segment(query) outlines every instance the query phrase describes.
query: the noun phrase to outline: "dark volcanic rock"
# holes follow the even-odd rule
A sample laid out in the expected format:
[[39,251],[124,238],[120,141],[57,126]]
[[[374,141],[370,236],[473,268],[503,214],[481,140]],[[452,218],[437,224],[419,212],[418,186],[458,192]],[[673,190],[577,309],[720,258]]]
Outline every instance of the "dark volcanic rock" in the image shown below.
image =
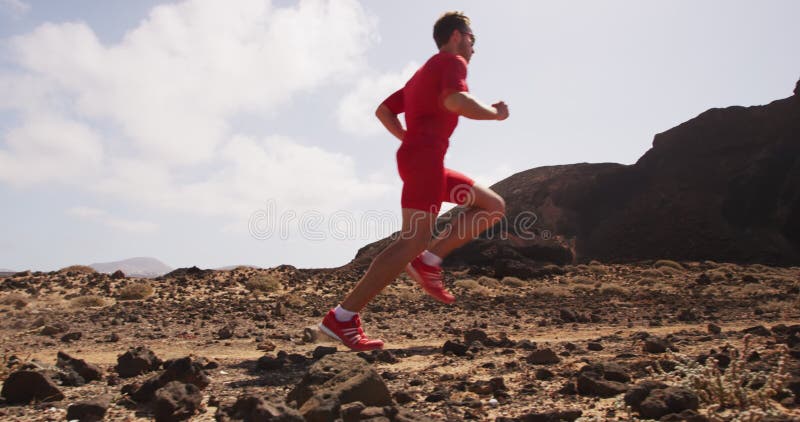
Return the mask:
[[627,391],[624,397],[625,404],[638,411],[640,403],[649,395],[651,391],[658,389],[663,389],[668,387],[666,384],[655,381],[643,381]]
[[495,420],[498,422],[571,422],[582,416],[582,410],[571,409],[569,410],[553,410],[545,412],[533,412],[514,418],[504,418],[502,417]]
[[64,395],[50,378],[39,372],[27,370],[20,370],[10,374],[3,384],[2,390],[0,394],[10,404],[19,404],[28,403],[34,400],[46,402],[51,401],[58,401],[64,399]]
[[199,389],[195,385],[176,381],[172,381],[156,391],[153,406],[155,418],[156,422],[168,422],[184,420],[189,418],[197,412],[201,405],[202,400],[202,396]]
[[685,410],[696,410],[699,404],[699,400],[696,394],[691,391],[684,388],[676,387],[669,387],[665,389],[658,389],[651,391],[649,395],[640,403],[638,411],[641,416],[646,418],[657,419],[672,413],[678,413]]
[[159,369],[162,362],[151,350],[143,346],[139,346],[129,350],[118,357],[116,369],[120,376],[126,378],[137,376],[141,374]]
[[132,392],[131,397],[138,402],[147,402],[153,399],[157,390],[174,381],[191,384],[199,389],[203,389],[210,384],[210,379],[200,363],[193,361],[191,357],[186,357],[170,360],[164,363],[165,370],[158,375],[148,379]]
[[652,353],[665,353],[671,347],[668,341],[664,339],[652,336],[644,339],[643,349],[645,352]]
[[57,354],[57,361],[56,366],[63,369],[71,369],[81,376],[86,382],[89,382],[102,379],[103,374],[101,369],[95,365],[88,363],[81,359],[74,358],[63,352],[59,351]]
[[312,365],[299,383],[287,396],[287,402],[296,402],[302,415],[308,420],[324,420],[330,415],[334,418],[338,416],[339,407],[343,404],[359,401],[368,406],[384,406],[392,404],[391,396],[383,380],[372,366],[354,354],[332,354],[324,357]]
[[526,361],[531,364],[555,364],[560,362],[560,358],[556,354],[555,352],[550,349],[540,349],[532,351],[526,358]]
[[108,395],[102,395],[91,400],[78,402],[70,405],[67,409],[67,413],[66,418],[68,421],[77,420],[80,422],[94,422],[103,420],[111,401],[112,396]]
[[231,406],[226,408],[219,408],[215,416],[218,422],[250,422],[263,421],[268,422],[272,421],[279,422],[305,422],[305,419],[300,415],[298,411],[289,407],[282,403],[270,403],[267,399],[255,395],[249,394],[238,398],[236,402]]
[[628,385],[614,381],[610,381],[602,379],[601,375],[591,372],[585,372],[578,375],[576,384],[578,393],[584,395],[604,397],[612,397],[624,393],[628,390]]
[[445,342],[442,348],[442,353],[450,352],[457,356],[465,356],[468,350],[468,346],[458,342],[449,340]]

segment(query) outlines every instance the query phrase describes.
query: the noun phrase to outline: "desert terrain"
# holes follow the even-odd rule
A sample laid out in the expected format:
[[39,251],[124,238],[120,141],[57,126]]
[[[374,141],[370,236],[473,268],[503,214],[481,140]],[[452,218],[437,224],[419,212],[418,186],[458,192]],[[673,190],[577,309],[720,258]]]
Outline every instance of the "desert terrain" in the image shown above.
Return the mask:
[[[239,268],[220,272],[187,267],[152,280],[97,273],[81,265],[50,273],[22,272],[0,279],[0,345],[3,361],[3,397],[0,420],[66,420],[70,407],[88,401],[105,410],[105,420],[304,420],[406,420],[786,420],[800,420],[800,268],[660,260],[623,264],[549,265],[534,278],[491,278],[470,267],[448,269],[445,280],[459,299],[451,306],[436,303],[404,275],[368,306],[362,316],[367,334],[387,341],[384,352],[352,353],[318,333],[314,326],[357,280],[361,270],[351,267],[307,270],[286,266],[269,269]],[[9,403],[10,374],[24,370],[43,374],[64,398],[32,394],[29,402]],[[320,365],[332,371],[347,370],[379,386],[359,389],[332,379],[318,381]],[[137,367],[122,355],[134,348],[151,366]],[[247,419],[242,403],[250,403],[251,419]],[[36,389],[20,380],[17,389]]]

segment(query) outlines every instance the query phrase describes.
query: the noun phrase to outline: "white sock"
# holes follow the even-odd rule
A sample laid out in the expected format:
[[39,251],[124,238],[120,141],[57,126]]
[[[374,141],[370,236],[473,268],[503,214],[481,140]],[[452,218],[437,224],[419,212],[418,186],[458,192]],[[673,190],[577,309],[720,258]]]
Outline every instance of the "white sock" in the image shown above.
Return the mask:
[[425,250],[422,254],[421,259],[424,264],[437,267],[441,266],[443,259],[438,256],[434,254],[427,250]]
[[335,317],[337,321],[342,322],[346,322],[352,320],[357,313],[355,312],[349,311],[345,309],[339,304],[334,310]]

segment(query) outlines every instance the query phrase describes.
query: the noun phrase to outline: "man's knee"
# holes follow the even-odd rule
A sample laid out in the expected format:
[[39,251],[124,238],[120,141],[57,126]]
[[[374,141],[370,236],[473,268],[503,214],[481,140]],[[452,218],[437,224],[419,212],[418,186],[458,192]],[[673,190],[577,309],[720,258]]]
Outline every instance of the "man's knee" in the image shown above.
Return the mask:
[[505,216],[506,212],[506,205],[504,199],[500,196],[494,193],[489,199],[484,206],[485,211],[493,216],[493,218],[499,219]]

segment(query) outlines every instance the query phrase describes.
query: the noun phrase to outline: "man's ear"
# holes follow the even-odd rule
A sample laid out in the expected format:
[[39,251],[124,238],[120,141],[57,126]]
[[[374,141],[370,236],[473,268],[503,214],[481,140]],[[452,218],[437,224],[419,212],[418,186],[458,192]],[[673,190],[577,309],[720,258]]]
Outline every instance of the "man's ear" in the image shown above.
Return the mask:
[[460,41],[460,37],[463,36],[459,30],[458,29],[454,29],[449,39],[449,42],[452,42],[454,37],[456,37],[456,43],[457,45]]

